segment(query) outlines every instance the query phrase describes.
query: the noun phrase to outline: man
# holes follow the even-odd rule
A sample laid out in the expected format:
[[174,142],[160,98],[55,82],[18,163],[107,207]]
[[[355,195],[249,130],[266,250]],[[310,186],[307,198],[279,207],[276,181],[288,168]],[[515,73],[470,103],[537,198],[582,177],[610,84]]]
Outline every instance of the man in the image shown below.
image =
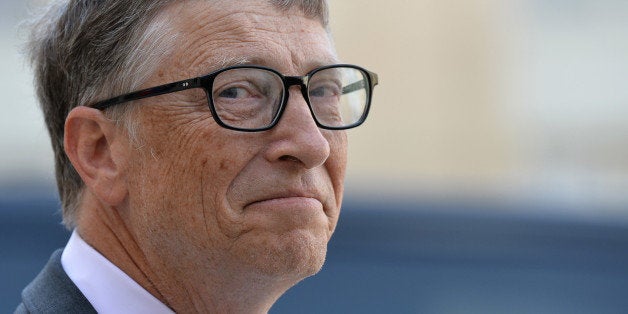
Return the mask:
[[46,267],[24,291],[17,312],[183,313],[266,312],[289,287],[320,270],[325,259],[327,243],[336,226],[342,200],[347,144],[345,129],[360,125],[367,116],[376,75],[356,66],[340,65],[327,27],[327,9],[325,1],[255,0],[236,1],[112,0],[108,1],[72,0],[57,2],[35,26],[30,48],[38,86],[38,94],[52,139],[65,224],[74,231],[65,249],[54,254]]

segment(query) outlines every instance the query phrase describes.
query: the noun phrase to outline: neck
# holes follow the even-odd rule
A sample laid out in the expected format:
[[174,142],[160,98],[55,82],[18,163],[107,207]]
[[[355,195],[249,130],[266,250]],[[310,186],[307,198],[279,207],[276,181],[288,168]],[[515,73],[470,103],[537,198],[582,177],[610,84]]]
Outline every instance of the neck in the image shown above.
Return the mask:
[[154,255],[144,251],[137,241],[119,210],[96,201],[94,197],[86,192],[78,221],[77,231],[85,241],[155,297],[178,313],[267,313],[271,307],[284,292],[301,279],[299,278],[277,278],[254,274],[218,265],[206,266],[200,269],[166,261],[174,257],[170,256],[158,261],[146,257]]
[[178,285],[176,289],[169,289],[168,295],[171,297],[171,306],[176,312],[185,313],[267,313],[271,307],[277,300],[288,288],[281,289],[277,289],[277,285],[273,285],[259,282],[255,280],[251,280],[248,285],[236,285],[234,280],[221,285],[219,281],[213,280],[200,288],[187,285]]
[[81,213],[78,220],[77,227],[77,231],[86,243],[90,245],[150,293],[160,300],[163,300],[163,296],[151,278],[156,278],[141,250],[137,245],[132,235],[124,226],[117,212],[114,208],[107,208],[98,203],[89,201],[90,197],[86,195],[84,204],[81,208]]

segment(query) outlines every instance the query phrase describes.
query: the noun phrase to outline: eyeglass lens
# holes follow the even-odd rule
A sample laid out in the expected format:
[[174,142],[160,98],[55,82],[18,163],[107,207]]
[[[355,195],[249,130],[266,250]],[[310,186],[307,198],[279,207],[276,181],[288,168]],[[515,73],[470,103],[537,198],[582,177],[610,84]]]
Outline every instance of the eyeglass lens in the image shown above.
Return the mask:
[[[224,71],[216,76],[213,83],[211,96],[217,116],[223,123],[232,127],[244,129],[258,129],[270,126],[276,118],[281,108],[285,93],[282,78],[272,71],[256,68],[237,68]],[[307,86],[309,102],[315,117],[319,124],[330,127],[345,127],[354,125],[360,121],[365,112],[369,96],[367,80],[364,73],[360,70],[348,67],[336,67],[320,70],[311,75]]]

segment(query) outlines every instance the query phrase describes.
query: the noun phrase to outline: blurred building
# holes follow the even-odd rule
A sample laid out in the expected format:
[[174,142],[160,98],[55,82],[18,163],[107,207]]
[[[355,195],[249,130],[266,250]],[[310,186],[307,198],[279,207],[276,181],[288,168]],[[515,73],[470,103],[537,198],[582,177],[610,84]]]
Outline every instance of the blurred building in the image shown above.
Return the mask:
[[[628,77],[628,2],[617,0],[553,0],[495,0],[385,1],[331,0],[332,28],[339,53],[344,61],[362,65],[378,73],[380,77],[370,118],[363,127],[350,131],[350,163],[348,177],[348,196],[397,197],[416,198],[496,200],[530,200],[562,203],[577,213],[618,213],[628,202],[628,117],[628,89],[623,86]],[[53,185],[52,156],[43,122],[34,99],[30,71],[18,49],[26,36],[25,28],[19,24],[27,15],[27,8],[45,0],[30,1],[7,0],[0,2],[0,68],[0,91],[4,97],[0,105],[0,186],[23,184]]]
[[[380,75],[371,114],[365,125],[350,131],[350,159],[346,198],[341,221],[330,245],[325,270],[289,291],[270,312],[275,313],[387,313],[624,313],[628,302],[628,210],[628,87],[628,1],[618,0],[401,0],[379,1],[331,0],[332,29],[342,60],[364,66]],[[52,249],[63,246],[69,234],[60,226],[49,140],[33,94],[32,77],[19,49],[27,34],[21,23],[27,16],[27,7],[47,0],[1,0],[0,5],[0,225],[0,279],[0,312],[12,311],[19,301],[19,292],[43,266]]]
[[371,193],[381,189],[426,197],[495,200],[528,200],[560,203],[579,213],[593,211],[625,215],[622,211],[628,201],[628,148],[628,89],[623,86],[628,76],[628,2],[615,0],[595,1],[588,0],[566,1],[521,0],[413,1],[394,0],[385,2],[332,1],[333,28],[341,56],[350,62],[364,64],[380,74],[381,84],[376,92],[372,115],[365,127],[351,132],[350,179]]

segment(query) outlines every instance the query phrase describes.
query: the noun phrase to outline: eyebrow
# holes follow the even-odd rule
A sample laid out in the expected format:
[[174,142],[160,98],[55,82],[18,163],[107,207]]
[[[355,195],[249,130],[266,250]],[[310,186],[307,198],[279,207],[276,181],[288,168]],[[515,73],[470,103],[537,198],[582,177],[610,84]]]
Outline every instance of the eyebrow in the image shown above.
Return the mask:
[[220,69],[232,66],[245,65],[249,65],[254,64],[249,58],[242,56],[238,57],[228,56],[223,56],[218,58],[209,58],[205,60],[201,63],[193,67],[191,71],[186,74],[189,76],[200,77],[216,71]]
[[[264,58],[255,56],[223,56],[217,59],[211,58],[196,67],[201,70],[192,72],[195,77],[203,76],[223,68],[234,66],[247,65],[255,65],[264,66],[272,68],[276,68],[272,62],[268,62],[268,58]],[[324,66],[341,63],[340,62],[336,55],[325,58],[321,58],[320,60],[307,63],[305,72]],[[303,75],[307,73],[301,73],[298,75]]]
[[[217,67],[212,67],[212,71],[227,67],[233,66],[244,65],[255,65],[266,66],[272,68],[276,68],[276,66],[266,58],[247,56],[240,56],[238,57],[224,57],[218,62],[219,66]],[[329,65],[341,63],[336,56],[332,56],[327,58],[322,58],[319,60],[310,62],[306,64],[305,68],[307,72],[313,69]]]
[[225,56],[218,62],[219,66],[218,68],[223,68],[232,66],[243,65],[248,65],[256,63],[251,61],[251,58],[243,56],[237,57],[229,57]]

